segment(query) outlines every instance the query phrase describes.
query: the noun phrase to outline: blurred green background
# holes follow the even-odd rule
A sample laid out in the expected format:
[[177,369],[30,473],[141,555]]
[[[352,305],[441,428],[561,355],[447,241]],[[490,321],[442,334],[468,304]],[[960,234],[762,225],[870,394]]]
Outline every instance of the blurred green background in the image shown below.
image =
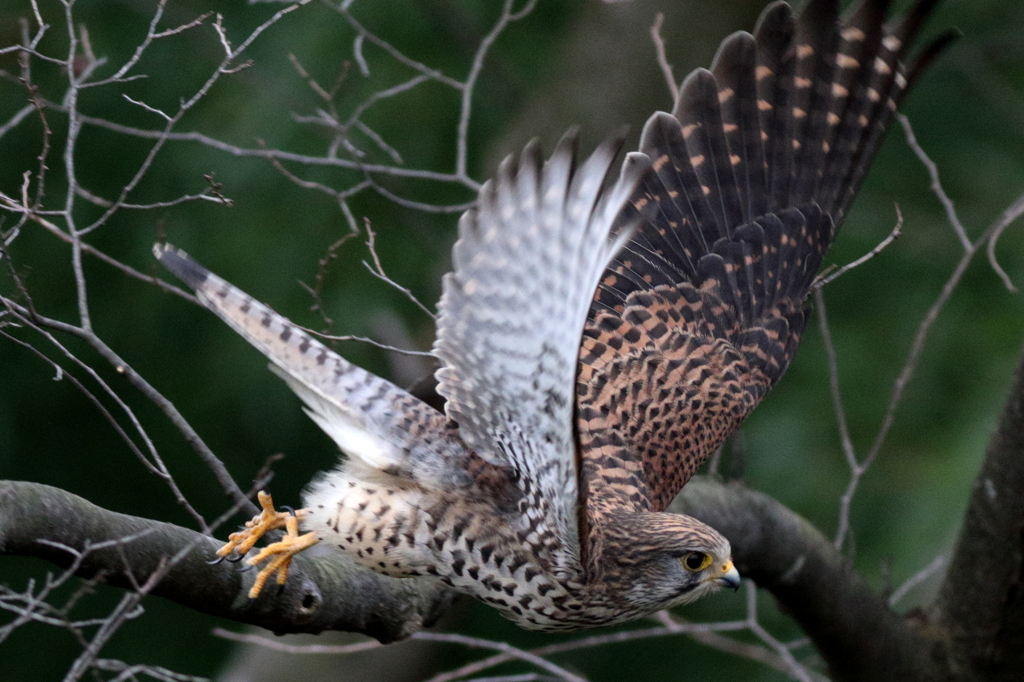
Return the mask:
[[[539,135],[548,149],[571,125],[580,125],[585,150],[626,123],[632,147],[648,114],[672,106],[647,33],[658,11],[667,14],[663,33],[677,78],[710,62],[718,42],[733,30],[752,28],[764,0],[643,0],[616,3],[540,0],[532,15],[507,27],[486,59],[474,97],[468,140],[470,177],[486,180],[499,159]],[[879,460],[864,479],[853,506],[850,554],[857,567],[879,589],[897,585],[952,546],[970,486],[1010,383],[1024,332],[1020,295],[1008,292],[979,255],[935,325]],[[90,308],[97,333],[179,409],[245,488],[267,456],[283,452],[272,487],[276,501],[297,503],[304,483],[335,461],[334,449],[256,352],[208,313],[87,257]],[[158,274],[149,247],[163,235],[223,276],[304,326],[325,327],[301,281],[313,285],[327,248],[350,230],[335,198],[297,185],[264,160],[237,156],[183,140],[162,149],[128,201],[143,204],[201,191],[212,173],[233,207],[202,201],[148,211],[122,210],[87,238],[90,244],[144,273]],[[881,255],[825,288],[851,433],[861,456],[871,445],[917,327],[963,252],[901,130],[894,129],[882,150],[827,262],[841,264],[863,255],[892,230],[897,201],[905,218],[903,236]],[[965,34],[935,63],[902,108],[939,170],[969,235],[976,237],[1024,190],[1024,4],[1014,0],[945,0],[929,23],[926,36],[954,26]],[[368,78],[353,61],[354,31],[335,11],[314,1],[272,27],[247,51],[252,67],[222,79],[177,127],[250,149],[260,146],[317,155],[331,142],[327,130],[297,120],[327,106],[295,71],[290,53],[326,88],[348,69],[333,103],[344,117],[372,94],[416,75],[367,41]],[[32,480],[64,488],[112,510],[191,525],[163,482],[148,474],[88,400],[30,352],[0,338],[0,479]],[[744,426],[745,478],[832,534],[849,473],[839,446],[820,333],[814,326],[787,377]],[[362,1],[351,6],[359,22],[410,57],[463,80],[478,44],[497,18],[500,4],[491,0]],[[134,71],[147,78],[81,92],[79,107],[84,114],[146,129],[160,129],[162,120],[125,100],[123,94],[169,112],[195,92],[223,56],[209,18],[203,26],[154,43]],[[425,351],[433,340],[433,320],[363,267],[367,249],[355,238],[339,248],[324,277],[322,299],[334,333],[372,336]],[[409,210],[368,189],[348,200],[354,218],[372,220],[384,269],[430,306],[437,300],[455,233],[457,215]],[[781,680],[785,675],[676,637],[558,656],[555,660],[595,680],[675,678]],[[124,625],[100,655],[214,677],[234,647],[209,631],[222,623],[152,597],[144,615]],[[407,168],[454,171],[459,92],[434,82],[368,108],[362,120],[400,153]],[[136,414],[187,496],[209,518],[228,505],[211,475],[163,416],[77,338],[59,337],[69,350],[94,367]],[[69,247],[30,223],[10,247],[11,260],[43,315],[76,322]],[[157,3],[146,0],[79,0],[71,24],[86,27],[93,52],[108,59],[96,76],[110,76],[142,39]],[[86,124],[74,155],[80,184],[96,195],[114,199],[145,157],[152,143]],[[0,680],[60,680],[82,645],[66,630],[32,623],[0,643]],[[415,642],[359,663],[364,679],[417,679],[481,654],[455,647],[434,650]],[[161,27],[175,27],[211,10],[222,14],[227,36],[236,44],[282,6],[231,1],[170,0]],[[43,132],[34,113],[0,138],[0,190],[18,197],[24,171],[35,170]],[[522,632],[482,606],[462,601],[444,627],[532,648],[567,638]],[[360,343],[342,343],[340,352],[370,370],[407,384],[428,367]],[[374,176],[390,193],[439,205],[471,202],[474,193],[456,184]],[[64,206],[66,116],[47,111],[52,134],[45,206]],[[0,55],[0,126],[28,102],[14,54]],[[66,20],[59,2],[39,0],[50,29],[38,49],[54,56],[67,54]],[[41,562],[2,557],[0,582],[20,591],[52,569]],[[693,620],[742,618],[743,598],[729,594],[705,600],[682,613]],[[1013,282],[1024,283],[1021,228],[1014,226],[995,250]],[[27,0],[0,3],[0,48],[19,42],[19,19],[32,16]],[[60,102],[67,82],[61,67],[34,59],[32,75],[43,97]],[[342,189],[362,179],[353,171],[285,164],[301,178]],[[75,607],[75,619],[106,614],[118,591],[101,587]],[[763,597],[762,621],[782,640],[800,633]],[[67,368],[96,392],[97,385],[31,332],[12,330]],[[73,211],[79,226],[95,220],[102,211],[79,198]],[[935,580],[912,592],[902,607],[929,601]],[[371,163],[390,159],[356,134]],[[355,671],[348,658],[316,664]],[[15,291],[5,266],[0,283],[5,296]]]

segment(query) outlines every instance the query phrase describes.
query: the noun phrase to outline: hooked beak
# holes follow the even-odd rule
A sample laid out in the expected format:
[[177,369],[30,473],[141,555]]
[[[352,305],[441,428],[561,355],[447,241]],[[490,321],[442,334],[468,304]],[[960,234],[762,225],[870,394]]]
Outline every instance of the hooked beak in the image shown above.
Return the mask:
[[741,577],[731,560],[722,566],[720,574],[711,580],[718,587],[729,587],[735,591],[739,589]]

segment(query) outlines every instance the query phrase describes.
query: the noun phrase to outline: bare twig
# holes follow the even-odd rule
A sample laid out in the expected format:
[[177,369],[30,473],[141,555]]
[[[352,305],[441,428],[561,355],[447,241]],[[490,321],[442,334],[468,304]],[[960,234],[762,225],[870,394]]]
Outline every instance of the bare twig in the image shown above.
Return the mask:
[[[161,478],[170,488],[177,502],[185,508],[204,532],[209,532],[205,519],[189,503],[157,452],[153,443],[132,410],[99,374],[91,367],[72,353],[52,335],[42,329],[43,326],[73,334],[93,343],[96,350],[104,349],[112,355],[111,351],[93,334],[66,324],[44,318],[5,298],[0,300],[22,325],[35,331],[86,373],[118,407],[130,422],[133,430],[143,442],[148,457],[96,397],[76,380],[72,380],[74,386],[83,392],[111,424],[147,469]],[[19,345],[29,348],[40,357],[49,362],[64,376],[66,372],[58,365],[29,344],[19,341]],[[135,374],[128,367],[112,363],[122,368],[122,373]],[[214,456],[213,460],[223,468],[222,464]],[[229,475],[227,480],[234,484]],[[5,337],[12,338],[4,332]]]
[[364,219],[364,225],[367,235],[366,245],[373,262],[372,266],[364,261],[363,264],[374,276],[388,284],[400,292],[409,300],[432,319],[436,319],[436,315],[416,298],[409,289],[398,284],[387,275],[375,250],[375,243],[376,235],[368,218]]
[[440,633],[418,632],[412,637],[419,640],[458,644],[470,647],[497,650],[511,657],[534,665],[567,682],[586,682],[584,678],[578,676],[538,655],[523,650],[505,643],[461,635]]
[[672,66],[668,61],[664,42],[661,35],[661,30],[664,19],[664,14],[660,12],[656,15],[655,20],[650,30],[651,38],[654,44],[657,56],[657,62],[662,72],[669,89],[673,103],[679,98],[679,86],[674,75]]
[[910,591],[933,576],[939,573],[947,566],[947,558],[941,555],[936,557],[926,566],[909,578],[889,595],[888,603],[893,606],[900,602]]
[[962,245],[965,250],[971,250],[971,241],[967,235],[966,231],[959,219],[952,201],[946,193],[940,182],[937,166],[924,151],[918,143],[908,118],[901,113],[895,116],[902,126],[906,136],[908,144],[928,171],[931,182],[931,188],[945,209],[948,221],[953,228]]
[[431,358],[435,357],[432,353],[424,351],[418,351],[409,349],[405,349],[381,342],[371,338],[352,335],[334,335],[316,331],[311,329],[299,326],[300,329],[325,340],[331,341],[364,343],[383,350],[411,356],[420,357]]
[[[835,541],[837,547],[843,545],[849,525],[850,507],[862,476],[877,458],[895,419],[896,412],[901,402],[906,388],[912,378],[922,351],[937,318],[959,283],[968,266],[977,252],[1024,212],[1024,194],[1020,197],[974,241],[966,240],[966,232],[961,224],[951,200],[942,188],[935,165],[916,141],[908,119],[901,115],[899,119],[907,134],[908,143],[918,157],[928,167],[932,180],[932,189],[945,209],[951,225],[965,247],[964,253],[936,299],[920,323],[903,366],[894,384],[880,427],[870,448],[864,458],[858,462],[854,455],[851,461],[852,445],[848,447],[844,440],[844,450],[851,467],[851,478],[841,498],[838,529]],[[842,412],[837,410],[837,418],[842,419]],[[836,390],[838,379],[833,375]],[[834,389],[834,400],[838,396]]]
[[349,232],[329,246],[325,255],[318,261],[318,267],[313,286],[308,285],[300,281],[299,284],[309,292],[314,302],[310,310],[319,314],[325,324],[325,331],[330,328],[333,322],[324,312],[321,297],[323,287],[329,265],[337,258],[337,251],[348,241],[356,236],[356,232]]
[[897,215],[897,221],[891,233],[878,244],[869,252],[849,263],[837,269],[826,276],[819,276],[813,284],[811,288],[815,293],[833,281],[847,272],[867,262],[879,254],[894,241],[900,236],[903,223],[903,216],[898,204],[894,204]]
[[845,540],[849,522],[849,511],[857,484],[864,471],[859,462],[850,435],[844,404],[842,399],[837,356],[828,323],[827,310],[821,287],[814,290],[815,304],[815,311],[818,317],[819,329],[823,339],[828,363],[831,395],[840,435],[842,449],[851,473],[851,480],[847,490],[841,498],[838,528],[834,542],[836,547],[842,547]]
[[751,582],[747,581],[745,586],[747,603],[747,625],[750,631],[778,655],[785,665],[787,674],[802,682],[815,682],[810,671],[806,670],[795,658],[788,647],[771,635],[759,622],[757,616],[757,589]]
[[497,37],[503,32],[508,24],[521,19],[531,13],[537,0],[527,0],[520,11],[514,11],[514,0],[504,0],[502,12],[498,20],[481,42],[474,57],[465,82],[462,86],[462,99],[460,115],[457,129],[456,150],[456,175],[466,178],[468,157],[468,130],[472,107],[472,96],[486,56]]
[[1024,213],[1024,195],[1021,195],[1004,213],[999,222],[999,227],[993,231],[987,243],[987,254],[990,265],[1001,278],[1009,291],[1014,292],[1018,290],[998,262],[995,253],[996,244],[1002,234],[1008,226]]
[[1005,211],[1002,216],[986,228],[979,238],[972,242],[955,267],[938,297],[928,311],[919,326],[902,370],[897,378],[878,433],[868,453],[861,465],[867,467],[876,459],[894,420],[896,410],[901,402],[905,388],[912,378],[918,360],[934,323],[960,281],[968,266],[980,248],[989,241],[994,234],[1003,229],[1024,212],[1024,195],[1013,205],[1018,209]]
[[296,655],[343,655],[378,649],[384,646],[378,641],[367,641],[344,645],[293,645],[259,635],[232,632],[218,627],[210,631],[213,635],[236,642],[251,644],[274,651]]

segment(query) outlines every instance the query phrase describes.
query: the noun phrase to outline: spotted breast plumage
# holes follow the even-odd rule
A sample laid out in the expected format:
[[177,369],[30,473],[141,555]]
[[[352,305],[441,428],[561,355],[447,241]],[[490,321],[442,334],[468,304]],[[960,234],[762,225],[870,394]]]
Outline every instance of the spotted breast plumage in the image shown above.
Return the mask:
[[270,358],[272,367],[303,400],[307,412],[348,457],[310,484],[298,514],[275,512],[269,496],[260,495],[264,510],[220,552],[245,554],[266,529],[287,527],[287,536],[249,561],[271,560],[258,577],[253,597],[273,574],[283,583],[290,555],[317,542],[337,548],[363,567],[396,577],[435,576],[456,589],[482,599],[525,628],[548,630],[578,629],[630,620],[740,582],[726,538],[694,518],[664,512],[686,481],[762,399],[790,363],[807,322],[806,294],[898,103],[916,74],[942,45],[934,42],[908,69],[904,64],[908,46],[935,2],[920,0],[904,18],[885,24],[885,0],[866,0],[839,19],[836,0],[814,0],[796,20],[784,1],[767,7],[753,35],[740,32],[725,40],[711,68],[687,76],[673,113],[656,113],[644,128],[639,152],[629,153],[613,183],[617,142],[606,143],[577,167],[574,140],[566,136],[545,163],[536,143],[505,161],[460,222],[452,272],[444,280],[434,352],[440,363],[437,391],[446,401],[444,415],[389,382],[352,365],[306,333],[167,244],[154,247],[157,258],[197,292],[197,297]]

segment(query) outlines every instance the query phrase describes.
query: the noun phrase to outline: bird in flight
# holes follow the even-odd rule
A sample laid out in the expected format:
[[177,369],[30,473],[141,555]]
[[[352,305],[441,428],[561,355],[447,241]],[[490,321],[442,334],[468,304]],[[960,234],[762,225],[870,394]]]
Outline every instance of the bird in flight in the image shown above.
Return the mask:
[[263,511],[218,554],[246,555],[265,531],[284,527],[287,535],[248,560],[263,566],[249,595],[255,598],[271,576],[284,585],[291,556],[316,543],[336,549],[369,570],[396,577],[431,576],[484,601],[526,629],[571,630],[625,622],[740,583],[728,540],[703,522],[664,511],[697,469],[743,421],[787,369],[808,322],[807,293],[902,96],[946,40],[940,38],[911,61],[907,51],[936,0],[919,0],[905,15],[886,21],[887,0],[864,0],[839,17],[837,0],[812,0],[798,18],[784,1],[767,6],[753,33],[737,32],[722,42],[710,70],[697,69],[684,80],[672,113],[656,112],[643,128],[639,152],[629,153],[616,173],[617,141],[606,143],[579,165],[572,136],[563,139],[546,162],[536,142],[505,160],[460,221],[452,272],[444,277],[435,344],[437,391],[446,401],[443,414],[386,380],[356,367],[295,325],[165,243],[154,246],[155,256],[209,307],[271,360],[271,367],[305,403],[306,411],[348,457],[309,484],[298,512],[277,512],[269,495],[259,494]]

